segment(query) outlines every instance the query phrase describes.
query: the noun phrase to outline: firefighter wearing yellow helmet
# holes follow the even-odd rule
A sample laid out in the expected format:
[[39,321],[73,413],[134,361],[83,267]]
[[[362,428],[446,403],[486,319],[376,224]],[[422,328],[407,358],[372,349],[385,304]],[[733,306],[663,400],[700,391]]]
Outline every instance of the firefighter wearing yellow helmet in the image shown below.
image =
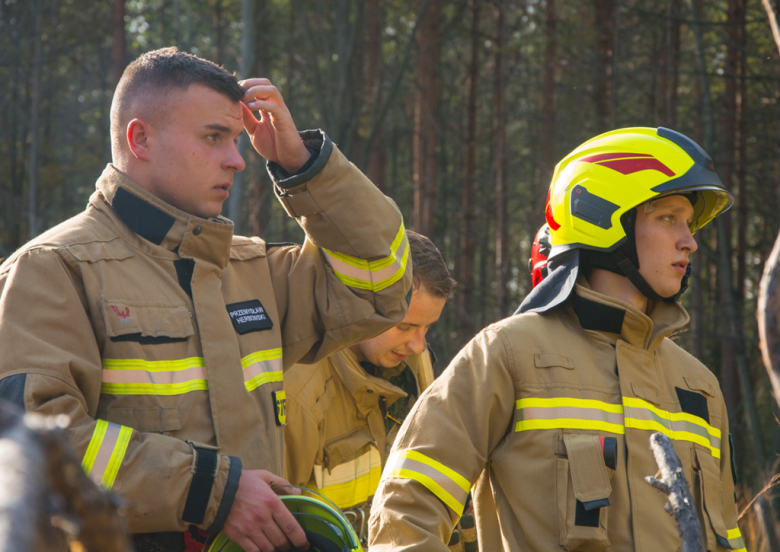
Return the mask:
[[667,338],[690,320],[678,300],[691,253],[697,249],[692,233],[729,207],[733,200],[720,181],[708,155],[690,139],[669,129],[631,128],[606,133],[581,145],[560,162],[552,179],[546,217],[552,235],[547,277],[533,289],[516,314],[483,330],[459,354],[416,404],[398,435],[375,496],[369,528],[370,551],[445,551],[449,533],[463,510],[469,491],[473,494],[481,550],[652,552],[677,549],[681,546],[674,519],[665,512],[666,497],[643,480],[658,470],[648,443],[652,433],[661,432],[672,440],[695,500],[708,551],[745,550],[737,520],[728,417],[717,379],[706,367]]

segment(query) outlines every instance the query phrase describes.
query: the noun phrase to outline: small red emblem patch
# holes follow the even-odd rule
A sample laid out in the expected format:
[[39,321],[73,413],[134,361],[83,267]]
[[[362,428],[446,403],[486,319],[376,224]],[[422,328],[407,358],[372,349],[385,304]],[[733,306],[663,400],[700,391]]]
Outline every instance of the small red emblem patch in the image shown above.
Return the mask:
[[112,310],[121,318],[123,319],[128,318],[130,314],[129,307],[125,307],[125,309],[124,310],[120,310],[117,306],[111,306]]
[[645,170],[655,170],[660,172],[669,177],[676,176],[673,171],[659,160],[648,154],[632,153],[612,153],[610,154],[599,154],[588,157],[582,159],[583,162],[593,163],[601,165],[626,175]]

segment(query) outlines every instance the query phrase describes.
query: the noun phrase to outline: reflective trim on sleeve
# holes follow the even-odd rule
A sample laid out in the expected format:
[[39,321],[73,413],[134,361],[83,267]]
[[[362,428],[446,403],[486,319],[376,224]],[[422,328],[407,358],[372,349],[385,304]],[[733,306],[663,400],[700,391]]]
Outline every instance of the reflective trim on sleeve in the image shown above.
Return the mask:
[[746,548],[740,530],[737,526],[737,528],[728,530],[727,538],[731,550],[738,552],[746,552]]
[[82,462],[83,468],[92,481],[108,490],[112,488],[126,452],[132,432],[131,428],[102,420],[98,420]]
[[383,259],[372,261],[368,261],[342,253],[332,251],[322,248],[324,254],[339,280],[347,286],[378,292],[390,286],[402,278],[406,270],[409,253],[409,248],[404,226],[402,223],[390,248],[391,254]]
[[456,472],[440,463],[414,450],[405,450],[393,453],[389,459],[382,476],[382,480],[393,478],[410,479],[419,482],[448,506],[458,515],[462,515],[471,485],[468,480]]
[[515,432],[543,429],[585,429],[596,430],[620,434],[624,434],[623,415],[623,406],[595,400],[560,397],[556,398],[530,398],[516,400],[517,416]]
[[329,470],[320,465],[314,465],[314,481],[316,490],[328,498],[341,509],[348,508],[364,502],[374,495],[378,486],[381,475],[381,458],[376,448],[371,448],[368,452],[351,461],[343,463]]
[[192,357],[178,360],[160,361],[149,361],[142,359],[103,359],[102,363],[103,367],[101,392],[109,394],[120,395],[177,395],[199,390],[208,390],[204,359],[200,357]]
[[264,384],[272,382],[283,382],[282,348],[268,350],[255,352],[241,359],[245,388],[250,392]]
[[671,439],[696,443],[709,449],[714,458],[720,458],[720,451],[721,431],[711,426],[700,417],[685,413],[671,413],[660,409],[642,399],[627,397],[623,397],[626,427],[661,432]]

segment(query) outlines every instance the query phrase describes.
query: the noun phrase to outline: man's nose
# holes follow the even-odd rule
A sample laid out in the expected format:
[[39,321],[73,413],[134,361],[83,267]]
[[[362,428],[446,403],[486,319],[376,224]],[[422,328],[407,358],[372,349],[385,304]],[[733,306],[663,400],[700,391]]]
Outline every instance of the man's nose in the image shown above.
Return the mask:
[[231,147],[230,153],[228,157],[225,161],[223,165],[226,169],[231,169],[237,172],[243,171],[246,167],[246,163],[241,154],[238,148],[238,144],[233,143]]
[[678,248],[682,250],[688,250],[689,253],[693,253],[698,249],[698,245],[689,228],[686,224],[683,230],[682,229],[682,234],[678,243]]
[[413,335],[407,343],[407,347],[415,354],[419,355],[423,353],[425,349],[425,333],[426,333],[424,328],[419,328]]

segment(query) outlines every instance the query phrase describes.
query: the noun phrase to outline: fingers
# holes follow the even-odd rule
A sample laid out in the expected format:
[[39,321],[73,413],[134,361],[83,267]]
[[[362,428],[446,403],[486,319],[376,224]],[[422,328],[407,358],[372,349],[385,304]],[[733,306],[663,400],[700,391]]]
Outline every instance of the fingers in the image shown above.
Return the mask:
[[305,550],[309,550],[309,543],[302,528],[297,522],[290,511],[282,504],[280,508],[274,514],[274,520],[286,537],[285,540],[289,539],[292,544],[298,548]]
[[248,89],[245,85],[246,91],[242,101],[248,104],[252,110],[263,109],[260,107],[255,107],[251,104],[256,103],[259,100],[269,102],[286,110],[286,106],[282,97],[281,94],[276,87],[269,83],[267,84],[259,84],[248,87]]
[[269,472],[263,471],[261,473],[261,477],[272,489],[278,495],[300,495],[301,493],[300,489],[294,488],[290,482],[279,476],[274,475]]
[[241,103],[243,122],[245,128],[250,135],[253,134],[256,127],[259,122],[258,120],[247,105],[243,103]]

